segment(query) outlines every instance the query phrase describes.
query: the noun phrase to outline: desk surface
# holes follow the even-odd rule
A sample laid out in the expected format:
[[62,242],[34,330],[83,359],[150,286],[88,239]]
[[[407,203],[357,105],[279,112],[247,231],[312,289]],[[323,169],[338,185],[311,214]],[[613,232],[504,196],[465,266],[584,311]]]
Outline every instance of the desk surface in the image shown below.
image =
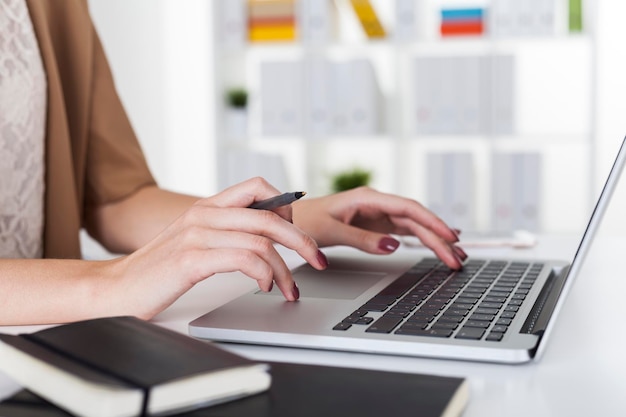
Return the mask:
[[[622,320],[625,316],[623,298],[626,291],[626,279],[621,262],[626,252],[626,238],[603,237],[596,241],[559,317],[544,355],[539,361],[522,365],[504,365],[366,354],[227,344],[220,345],[252,359],[324,364],[467,377],[471,385],[471,398],[464,417],[591,416],[626,416],[626,335]],[[154,319],[156,323],[186,334],[188,322],[233,298],[256,287],[254,282],[238,273],[215,276],[199,284]],[[505,249],[468,249],[470,256],[508,256],[568,259],[577,242],[565,237],[542,237],[535,248],[523,250]],[[8,378],[0,374],[0,397],[19,388]],[[16,327],[0,327],[0,332],[11,333],[38,331],[42,326],[20,326]],[[284,253],[286,259],[292,266],[300,262],[290,253]]]

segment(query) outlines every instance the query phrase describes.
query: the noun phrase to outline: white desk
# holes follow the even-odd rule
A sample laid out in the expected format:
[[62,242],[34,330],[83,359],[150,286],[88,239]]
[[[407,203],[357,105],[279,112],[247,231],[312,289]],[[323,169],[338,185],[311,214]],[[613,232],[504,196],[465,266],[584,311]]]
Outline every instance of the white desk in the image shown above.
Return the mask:
[[[626,316],[626,269],[623,265],[626,254],[626,238],[601,237],[593,247],[560,315],[547,349],[540,361],[523,365],[504,365],[310,350],[225,344],[221,345],[253,359],[325,364],[467,377],[471,383],[471,399],[464,417],[595,416],[626,416],[626,327],[624,323]],[[227,274],[206,280],[186,294],[153,321],[186,334],[188,322],[223,303],[255,287],[253,281],[239,274]],[[468,250],[470,256],[513,255],[524,258],[532,256],[566,258],[575,244],[570,238],[540,238],[538,246],[532,250],[484,249]],[[0,396],[18,388],[13,382],[0,374]],[[0,332],[13,333],[34,331],[42,327],[30,326],[26,327],[0,327]],[[285,257],[292,263],[299,261],[288,253]],[[603,314],[607,321],[600,322]]]

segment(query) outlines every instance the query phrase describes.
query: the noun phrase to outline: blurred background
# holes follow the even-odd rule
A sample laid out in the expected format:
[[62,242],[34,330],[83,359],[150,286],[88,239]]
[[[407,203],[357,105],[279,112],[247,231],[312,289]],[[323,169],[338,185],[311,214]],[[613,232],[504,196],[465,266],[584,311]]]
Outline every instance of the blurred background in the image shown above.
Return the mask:
[[[454,226],[471,231],[506,232],[522,229],[540,233],[572,232],[584,226],[626,130],[626,53],[624,49],[626,2],[604,0],[89,0],[92,16],[107,52],[119,91],[158,182],[168,189],[206,196],[250,176],[263,175],[283,190],[305,190],[311,195],[321,195],[365,182],[383,191],[397,193],[418,199]],[[619,192],[615,199],[603,230],[609,233],[626,233],[621,215],[626,205],[626,193]]]

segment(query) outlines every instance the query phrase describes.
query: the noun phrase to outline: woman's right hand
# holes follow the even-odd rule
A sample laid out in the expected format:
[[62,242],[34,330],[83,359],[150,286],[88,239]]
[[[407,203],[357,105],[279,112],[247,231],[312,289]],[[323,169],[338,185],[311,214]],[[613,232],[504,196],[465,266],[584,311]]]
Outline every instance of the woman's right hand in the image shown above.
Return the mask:
[[[163,310],[197,283],[217,273],[239,271],[256,280],[263,291],[270,291],[275,283],[288,301],[298,300],[299,292],[290,271],[274,247],[275,242],[295,251],[316,269],[325,269],[327,265],[326,259],[314,240],[291,223],[291,207],[287,206],[271,211],[246,208],[254,202],[274,196],[281,193],[261,178],[254,178],[229,188],[209,198],[200,199],[150,242],[140,249],[111,263],[116,278],[127,294],[124,298],[127,305],[120,305],[120,313],[129,314],[129,310],[139,317],[149,318]],[[111,300],[118,298],[112,295]]]

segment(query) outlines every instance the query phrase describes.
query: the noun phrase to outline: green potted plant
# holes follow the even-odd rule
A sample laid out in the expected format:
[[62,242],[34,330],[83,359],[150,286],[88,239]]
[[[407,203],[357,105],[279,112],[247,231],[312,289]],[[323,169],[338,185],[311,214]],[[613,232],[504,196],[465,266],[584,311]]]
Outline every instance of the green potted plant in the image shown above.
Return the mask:
[[248,93],[246,89],[242,87],[233,87],[226,90],[225,96],[226,102],[226,118],[227,132],[228,136],[235,138],[244,138],[247,132],[248,117],[247,113],[248,99]]
[[339,172],[334,175],[333,174],[331,186],[333,192],[339,192],[363,186],[369,185],[372,177],[371,171],[356,167],[354,168]]
[[228,92],[226,94],[228,104],[230,108],[247,109],[248,94],[247,90],[242,87],[234,87],[226,91]]

